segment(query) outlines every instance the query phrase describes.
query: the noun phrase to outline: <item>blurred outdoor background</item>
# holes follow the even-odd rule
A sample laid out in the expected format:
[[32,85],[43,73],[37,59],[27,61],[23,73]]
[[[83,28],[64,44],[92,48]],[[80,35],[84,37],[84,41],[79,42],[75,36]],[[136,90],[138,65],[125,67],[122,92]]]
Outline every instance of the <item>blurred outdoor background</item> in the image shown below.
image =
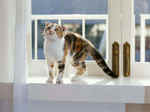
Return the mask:
[[[45,15],[74,14],[108,14],[107,6],[107,2],[108,0],[70,0],[71,1],[65,0],[58,1],[52,0],[32,0],[32,14],[35,15]],[[85,37],[92,42],[95,46],[100,52],[105,59],[106,57],[106,31],[104,30],[106,26],[106,21],[104,20],[88,20],[86,21],[85,30]],[[140,15],[143,14],[150,14],[150,0],[135,0],[135,22],[136,22],[135,26],[136,30],[135,41],[135,52],[136,56],[135,57],[135,61],[140,61]],[[45,21],[53,22],[58,23],[58,20],[38,20],[38,59],[44,59],[43,48],[43,38],[41,34],[44,28],[44,25]],[[63,20],[62,23],[67,29],[67,30],[71,31],[76,32],[82,35],[82,20]],[[150,62],[150,20],[146,20],[146,31],[145,50],[146,50],[145,55],[145,60],[149,62]],[[35,23],[36,22],[32,21],[32,57],[34,60],[34,48],[35,42],[34,44],[35,29],[34,25]],[[88,60],[91,60],[90,56],[89,58],[88,56]]]

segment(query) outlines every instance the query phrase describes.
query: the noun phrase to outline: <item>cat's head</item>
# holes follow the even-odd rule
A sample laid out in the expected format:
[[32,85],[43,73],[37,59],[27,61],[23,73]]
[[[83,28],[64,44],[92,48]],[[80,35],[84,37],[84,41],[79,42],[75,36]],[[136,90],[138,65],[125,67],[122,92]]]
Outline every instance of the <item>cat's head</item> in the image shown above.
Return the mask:
[[61,25],[59,25],[55,23],[47,23],[49,22],[45,23],[45,26],[43,34],[47,39],[54,40],[63,38],[63,36],[65,32],[65,27]]

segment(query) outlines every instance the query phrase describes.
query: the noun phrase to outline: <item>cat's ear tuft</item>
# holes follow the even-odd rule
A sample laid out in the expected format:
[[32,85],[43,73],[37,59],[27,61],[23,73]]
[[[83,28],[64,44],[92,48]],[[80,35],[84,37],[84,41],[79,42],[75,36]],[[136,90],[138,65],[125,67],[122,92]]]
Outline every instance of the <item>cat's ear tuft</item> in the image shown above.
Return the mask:
[[45,22],[45,26],[48,26],[50,24],[47,22]]

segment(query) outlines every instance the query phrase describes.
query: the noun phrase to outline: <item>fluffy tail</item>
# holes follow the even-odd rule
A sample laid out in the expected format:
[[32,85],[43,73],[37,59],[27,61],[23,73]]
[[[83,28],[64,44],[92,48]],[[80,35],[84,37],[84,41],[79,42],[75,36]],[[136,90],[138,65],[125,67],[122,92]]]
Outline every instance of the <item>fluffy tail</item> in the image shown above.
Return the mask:
[[105,61],[97,49],[93,47],[88,48],[90,49],[90,53],[93,58],[96,62],[100,68],[102,68],[103,71],[108,75],[113,78],[118,78],[118,75],[114,74],[110,68],[108,67]]

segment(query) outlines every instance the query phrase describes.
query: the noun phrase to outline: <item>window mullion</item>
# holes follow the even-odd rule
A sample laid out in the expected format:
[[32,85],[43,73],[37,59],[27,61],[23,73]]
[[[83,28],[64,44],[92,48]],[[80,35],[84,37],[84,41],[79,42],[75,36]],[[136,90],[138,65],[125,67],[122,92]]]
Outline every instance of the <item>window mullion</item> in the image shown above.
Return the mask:
[[132,63],[134,61],[132,57],[133,54],[134,56],[134,52],[132,52],[133,46],[133,41],[132,41],[135,37],[135,31],[134,33],[135,29],[134,31],[135,26],[134,19],[134,0],[123,0],[123,1],[121,0],[121,16],[122,14],[121,21],[121,28],[122,38],[121,36],[122,40],[122,61],[123,75],[125,76],[129,76],[133,73],[131,73]]
[[38,53],[37,49],[38,51],[38,20],[35,20],[35,44],[34,49],[35,47],[35,53],[34,51],[35,55],[35,59],[38,59],[37,51]]
[[83,16],[82,21],[82,35],[84,39],[85,37],[85,18]]
[[145,20],[144,16],[141,16],[141,40],[140,38],[141,42],[141,53],[140,51],[141,55],[141,62],[145,62]]
[[[109,24],[109,31],[108,29],[109,35],[109,57],[108,62],[111,67],[112,65],[112,46],[114,43],[115,42],[119,44],[119,49],[120,47],[119,51],[121,51],[120,44],[121,46],[121,20],[120,16],[121,6],[120,7],[121,3],[121,0],[108,0],[108,12],[109,16],[108,17],[109,21],[108,26]],[[120,52],[119,57],[119,61],[118,59],[119,64],[119,68],[116,69],[119,69],[121,75],[122,71],[121,60],[122,55]]]

